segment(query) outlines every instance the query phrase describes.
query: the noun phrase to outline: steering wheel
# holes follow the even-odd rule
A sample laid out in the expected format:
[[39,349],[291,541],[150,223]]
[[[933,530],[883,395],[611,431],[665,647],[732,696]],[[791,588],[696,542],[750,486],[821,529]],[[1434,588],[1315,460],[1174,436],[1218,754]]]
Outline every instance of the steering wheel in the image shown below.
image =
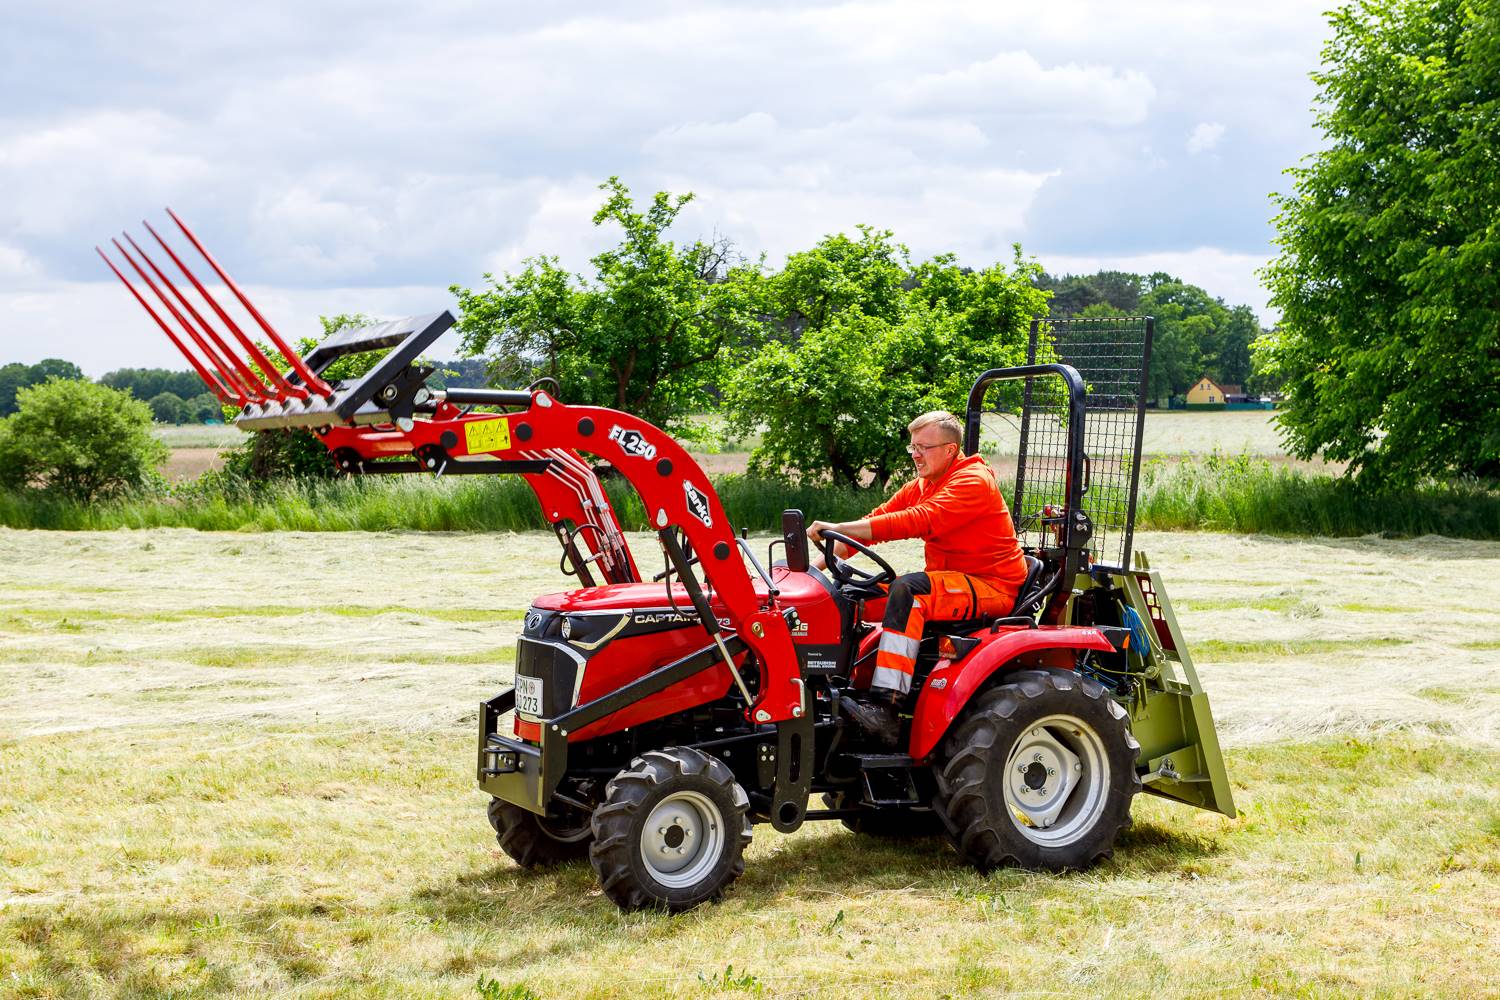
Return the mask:
[[[887,562],[868,545],[841,533],[825,529],[820,535],[827,568],[837,584],[875,592],[895,581],[897,573]],[[841,543],[856,552],[867,556],[880,567],[880,572],[874,573],[856,568],[835,554],[836,543]]]

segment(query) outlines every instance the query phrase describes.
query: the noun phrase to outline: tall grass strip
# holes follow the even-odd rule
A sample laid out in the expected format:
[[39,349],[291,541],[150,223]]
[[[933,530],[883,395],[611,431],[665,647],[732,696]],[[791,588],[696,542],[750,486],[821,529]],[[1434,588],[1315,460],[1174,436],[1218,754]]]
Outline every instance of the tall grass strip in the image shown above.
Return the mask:
[[[0,525],[21,529],[80,530],[174,527],[221,531],[529,531],[549,528],[530,488],[517,477],[379,477],[249,484],[211,474],[168,493],[91,505],[77,504],[32,493],[0,492]],[[1377,534],[1407,537],[1434,534],[1476,539],[1500,539],[1500,493],[1477,483],[1430,484],[1401,492],[1372,495],[1328,476],[1299,472],[1247,457],[1212,456],[1200,463],[1149,464],[1143,472],[1137,527],[1148,530],[1212,530],[1238,533],[1343,537]],[[726,474],[714,483],[734,528],[777,532],[783,509],[800,509],[811,519],[845,521],[860,518],[889,494],[876,487],[814,485]],[[609,477],[603,484],[625,530],[652,530],[643,505],[627,482]]]

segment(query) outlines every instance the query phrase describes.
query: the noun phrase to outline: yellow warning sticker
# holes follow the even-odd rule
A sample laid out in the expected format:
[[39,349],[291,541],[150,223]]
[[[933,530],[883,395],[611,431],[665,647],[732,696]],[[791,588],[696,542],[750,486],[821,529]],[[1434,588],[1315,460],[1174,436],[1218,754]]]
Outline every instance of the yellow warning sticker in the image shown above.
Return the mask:
[[507,420],[502,417],[490,420],[472,421],[464,423],[465,443],[468,454],[476,454],[508,450],[511,446],[510,432]]

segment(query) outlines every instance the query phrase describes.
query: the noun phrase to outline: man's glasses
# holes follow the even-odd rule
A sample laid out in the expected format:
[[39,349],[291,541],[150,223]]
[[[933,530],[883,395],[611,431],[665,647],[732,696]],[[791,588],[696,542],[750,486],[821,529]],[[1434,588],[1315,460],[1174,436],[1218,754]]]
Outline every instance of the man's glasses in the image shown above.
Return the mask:
[[936,444],[928,445],[910,444],[905,448],[909,455],[916,457],[934,449],[943,447],[947,445],[956,445],[956,442],[944,442]]

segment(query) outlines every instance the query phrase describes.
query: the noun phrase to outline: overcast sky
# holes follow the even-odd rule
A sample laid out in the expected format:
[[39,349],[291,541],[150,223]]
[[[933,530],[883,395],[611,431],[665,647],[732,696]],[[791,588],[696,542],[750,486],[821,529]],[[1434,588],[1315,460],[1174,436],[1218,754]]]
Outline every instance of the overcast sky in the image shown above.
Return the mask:
[[[1324,0],[1266,0],[1253,4],[1106,2],[613,3],[267,2],[234,5],[0,0],[0,310],[0,363],[63,356],[94,376],[123,365],[186,367],[93,252],[93,245],[175,208],[286,336],[313,334],[318,314],[357,311],[392,317],[453,307],[448,284],[472,285],[535,254],[557,254],[576,269],[615,234],[591,226],[600,180],[617,173],[640,198],[661,189],[698,195],[675,232],[683,240],[720,233],[778,266],[786,253],[863,222],[894,230],[919,258],[950,250],[977,267],[1005,258],[1017,240],[1052,273],[1166,269],[1269,318],[1254,271],[1271,255],[1270,193],[1288,187],[1281,171],[1315,148],[1309,79],[1325,35]],[[434,353],[456,354],[448,338]]]

